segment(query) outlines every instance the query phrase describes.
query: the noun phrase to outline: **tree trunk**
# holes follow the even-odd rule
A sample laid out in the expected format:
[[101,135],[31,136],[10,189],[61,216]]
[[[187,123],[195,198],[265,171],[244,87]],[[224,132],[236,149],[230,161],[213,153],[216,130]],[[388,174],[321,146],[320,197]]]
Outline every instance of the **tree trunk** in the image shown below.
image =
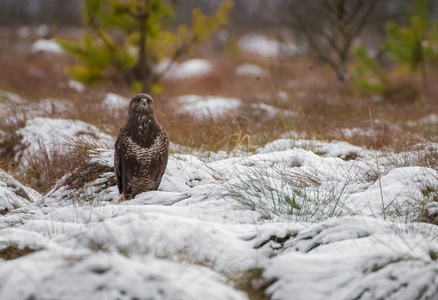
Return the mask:
[[143,11],[138,14],[138,20],[140,37],[139,38],[138,52],[137,63],[133,68],[134,80],[140,82],[143,92],[147,92],[150,90],[152,82],[151,81],[152,76],[151,71],[147,50],[147,46],[146,25],[148,17],[148,11]]

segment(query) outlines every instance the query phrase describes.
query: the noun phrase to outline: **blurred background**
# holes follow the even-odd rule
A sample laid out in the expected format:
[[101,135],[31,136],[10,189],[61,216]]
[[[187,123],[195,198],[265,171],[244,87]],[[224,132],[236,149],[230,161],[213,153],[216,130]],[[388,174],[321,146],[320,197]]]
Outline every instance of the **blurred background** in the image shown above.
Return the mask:
[[[0,25],[5,26],[28,26],[47,25],[55,30],[60,27],[82,27],[82,5],[81,0],[0,0]],[[341,2],[336,1],[312,0],[303,2],[298,0],[255,0],[251,1],[241,0],[233,0],[234,6],[230,18],[230,30],[243,32],[256,29],[267,30],[280,29],[289,30],[288,21],[292,15],[289,11],[296,10],[304,13],[310,8],[319,6],[322,10],[325,2]],[[404,19],[410,7],[414,1],[410,0],[386,0],[377,2],[378,7],[372,12],[373,21],[369,23],[369,28],[381,33],[384,24],[389,20],[400,21]],[[199,8],[207,14],[213,14],[223,1],[217,0],[176,0],[164,2],[177,6],[176,13],[179,22],[190,22],[192,8]],[[428,1],[431,19],[437,17],[438,9],[436,1]],[[348,3],[365,2],[369,1],[353,1],[343,1]],[[309,17],[307,20],[310,24],[312,21]]]
[[[437,140],[438,99],[438,0],[307,0],[242,0],[228,1],[206,0],[88,0],[0,0],[0,89],[36,103],[45,103],[44,113],[49,116],[84,120],[115,136],[124,121],[125,106],[119,105],[114,95],[127,100],[140,91],[151,93],[158,103],[157,114],[175,144],[217,151],[254,147],[284,136],[329,140],[344,140],[357,145],[373,148],[391,147],[401,151],[417,143]],[[66,100],[75,105],[70,109],[58,110],[58,104]],[[21,125],[3,124],[1,130],[11,133]]]

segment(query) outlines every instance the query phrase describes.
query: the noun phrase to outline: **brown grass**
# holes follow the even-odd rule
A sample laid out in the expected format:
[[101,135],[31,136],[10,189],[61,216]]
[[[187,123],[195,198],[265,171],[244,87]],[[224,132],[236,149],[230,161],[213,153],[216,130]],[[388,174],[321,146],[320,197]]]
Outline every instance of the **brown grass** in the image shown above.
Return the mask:
[[11,245],[6,248],[1,250],[0,251],[0,258],[4,259],[5,260],[10,260],[18,258],[29,254],[37,251],[40,249],[33,249],[26,246],[26,247],[22,249],[17,247],[16,245]]
[[[85,166],[89,157],[87,150],[80,147],[68,146],[61,144],[51,148],[49,152],[44,145],[41,144],[38,151],[32,156],[27,158],[28,164],[24,169],[17,169],[17,172],[19,172],[22,183],[35,189],[42,193],[48,192],[55,184],[58,181],[67,174],[74,173],[74,175],[79,167]],[[89,176],[85,176],[81,178],[85,181],[85,180],[89,179]]]

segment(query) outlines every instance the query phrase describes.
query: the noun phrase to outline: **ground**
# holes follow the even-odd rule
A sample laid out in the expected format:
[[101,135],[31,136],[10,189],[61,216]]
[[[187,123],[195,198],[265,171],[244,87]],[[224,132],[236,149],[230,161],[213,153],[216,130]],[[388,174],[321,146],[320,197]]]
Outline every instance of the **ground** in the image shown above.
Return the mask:
[[[167,96],[173,101],[157,101],[158,119],[168,131],[172,141],[169,162],[158,191],[147,192],[120,204],[114,202],[118,195],[113,170],[113,145],[118,126],[123,123],[129,98],[123,93],[93,90],[66,78],[59,78],[66,85],[53,98],[29,97],[29,91],[17,91],[12,80],[0,96],[2,159],[0,181],[0,299],[292,299],[438,299],[438,174],[436,132],[436,116],[431,110],[404,122],[410,129],[423,128],[409,133],[399,123],[373,119],[367,125],[338,127],[328,119],[327,135],[318,139],[322,126],[302,131],[305,127],[270,129],[272,134],[263,141],[261,137],[268,130],[263,123],[282,118],[305,123],[304,111],[292,105],[281,107],[281,100],[291,98],[290,91],[274,91],[278,102],[265,100],[248,101],[248,94],[200,95],[190,91]],[[41,55],[62,55],[54,45],[39,42],[33,54],[41,64]],[[256,65],[240,64],[240,76],[264,76],[269,72]],[[215,67],[207,60],[196,59],[191,66],[208,78]],[[185,79],[195,85],[189,61],[178,65],[177,80]],[[262,132],[255,144],[252,134],[243,128],[250,115],[251,126]],[[191,142],[187,141],[187,132],[177,139],[178,134],[187,129],[199,124]],[[238,130],[215,136],[211,130],[219,125],[216,131]],[[383,143],[385,135],[391,135],[390,144]],[[200,140],[210,142],[201,147],[195,143]],[[247,111],[245,118],[238,117],[240,111]],[[229,129],[222,122],[232,123]]]

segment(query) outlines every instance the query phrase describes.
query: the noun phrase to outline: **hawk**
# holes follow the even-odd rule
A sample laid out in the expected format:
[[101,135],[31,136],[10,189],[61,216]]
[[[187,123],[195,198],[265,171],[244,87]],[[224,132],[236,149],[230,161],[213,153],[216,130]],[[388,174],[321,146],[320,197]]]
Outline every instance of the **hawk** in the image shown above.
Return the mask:
[[154,111],[154,101],[148,94],[138,94],[130,101],[126,123],[119,131],[119,134],[115,143],[114,168],[118,189],[121,195],[115,202],[121,202],[125,200],[130,200],[140,193],[157,189],[159,185],[167,164],[168,159],[169,141],[166,133],[162,127],[157,122]]

